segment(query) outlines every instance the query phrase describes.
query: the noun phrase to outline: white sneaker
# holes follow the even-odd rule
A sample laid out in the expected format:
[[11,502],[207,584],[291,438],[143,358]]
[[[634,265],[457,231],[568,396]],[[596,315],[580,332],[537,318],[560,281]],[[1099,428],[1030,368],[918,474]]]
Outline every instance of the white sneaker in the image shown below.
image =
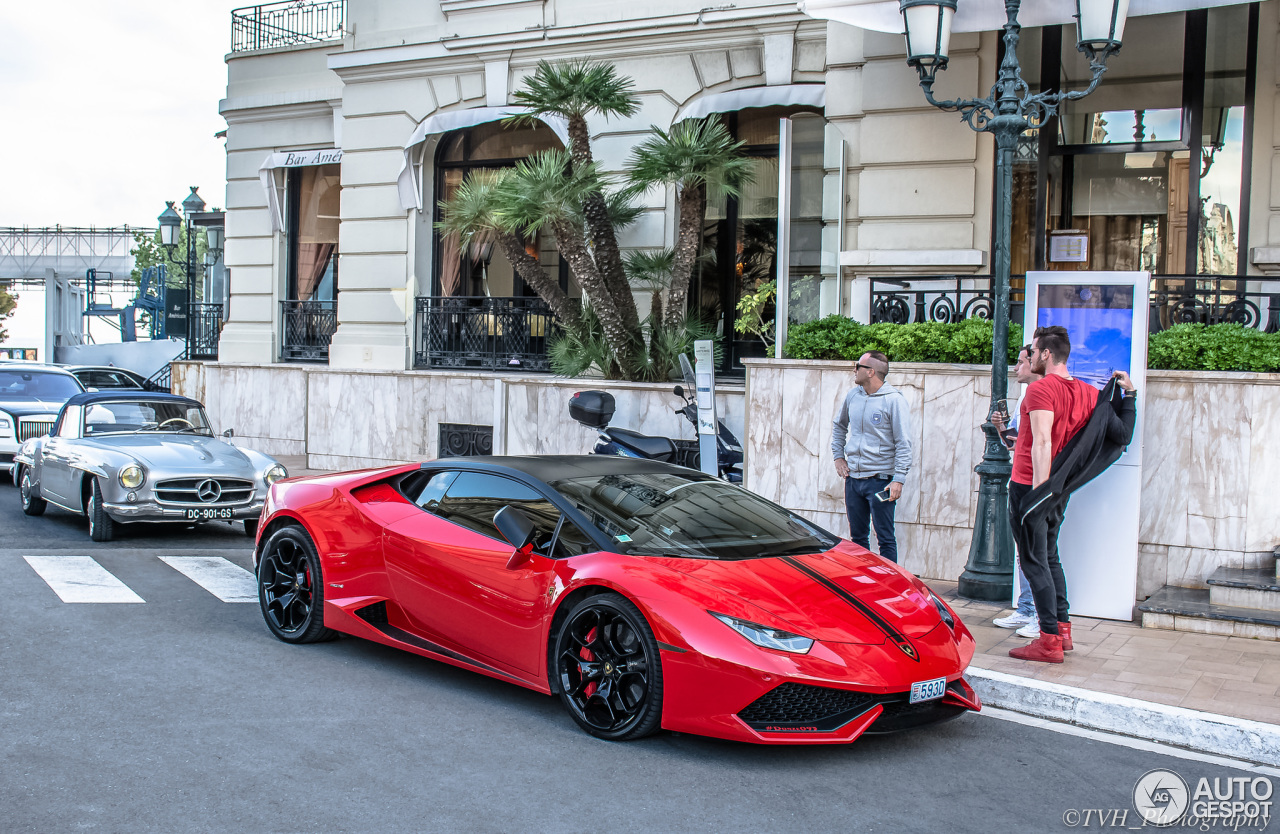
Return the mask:
[[1005,617],[994,619],[993,624],[998,627],[1009,629],[1019,628],[1034,623],[1038,623],[1038,617],[1024,615],[1016,611]]
[[1014,633],[1019,636],[1034,639],[1040,637],[1040,630],[1037,620],[1020,628]]

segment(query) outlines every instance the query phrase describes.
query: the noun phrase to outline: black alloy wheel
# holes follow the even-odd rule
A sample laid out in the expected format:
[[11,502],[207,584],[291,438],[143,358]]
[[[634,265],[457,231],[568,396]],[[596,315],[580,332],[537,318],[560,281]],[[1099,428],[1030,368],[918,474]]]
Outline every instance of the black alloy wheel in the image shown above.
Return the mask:
[[663,693],[662,670],[657,641],[639,609],[628,600],[616,594],[608,593],[585,598],[574,607],[560,628],[555,645],[555,665],[561,698],[576,722],[591,735],[611,741],[630,741],[652,734],[660,727]]
[[27,516],[39,516],[43,514],[47,506],[47,502],[38,496],[29,467],[23,466],[20,472],[19,488],[22,510]]
[[289,525],[274,532],[264,545],[258,569],[259,600],[264,619],[271,632],[282,641],[296,644],[318,642],[335,638],[338,633],[323,626],[323,589],[320,562],[314,546],[306,532],[299,527]]

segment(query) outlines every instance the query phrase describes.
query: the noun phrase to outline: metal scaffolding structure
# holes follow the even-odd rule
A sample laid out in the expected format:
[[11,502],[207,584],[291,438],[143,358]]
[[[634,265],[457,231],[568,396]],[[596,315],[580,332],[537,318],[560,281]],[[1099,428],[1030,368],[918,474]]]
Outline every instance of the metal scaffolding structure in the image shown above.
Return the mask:
[[[126,289],[134,286],[129,278],[135,260],[129,251],[134,247],[134,233],[154,234],[154,228],[125,226],[104,228],[88,227],[0,227],[0,285],[23,287],[43,287],[48,269],[78,284],[84,283],[89,269],[99,272],[98,285],[106,289]],[[108,280],[101,273],[109,273],[112,277]]]

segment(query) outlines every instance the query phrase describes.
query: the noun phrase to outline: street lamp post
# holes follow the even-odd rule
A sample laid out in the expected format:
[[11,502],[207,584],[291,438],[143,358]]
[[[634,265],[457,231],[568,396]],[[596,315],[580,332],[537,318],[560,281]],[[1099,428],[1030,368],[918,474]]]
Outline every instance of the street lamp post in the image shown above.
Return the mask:
[[181,216],[174,210],[174,202],[170,201],[166,202],[166,209],[158,218],[161,240],[162,245],[171,258],[178,242],[177,238],[178,228],[185,223],[186,245],[184,268],[186,276],[186,347],[184,351],[184,358],[190,358],[191,347],[194,334],[192,316],[194,275],[197,267],[196,254],[196,243],[193,223],[194,215],[203,212],[206,204],[198,194],[198,186],[191,186],[191,193],[182,201],[183,212]]
[[[900,7],[904,19],[908,64],[917,69],[922,90],[929,103],[942,110],[958,112],[973,131],[992,133],[996,143],[995,216],[992,262],[993,337],[990,414],[1007,394],[1007,381],[1013,160],[1019,135],[1042,127],[1062,102],[1084,98],[1097,87],[1106,68],[1106,60],[1120,48],[1129,0],[1076,0],[1077,47],[1088,57],[1092,79],[1085,90],[1032,93],[1022,77],[1017,51],[1021,27],[1016,19],[1022,0],[1004,0],[1007,20],[1003,28],[1004,54],[995,83],[986,99],[937,100],[932,93],[938,71],[947,67],[952,22],[957,8],[957,0],[901,0]],[[1009,600],[1011,593],[1014,552],[1008,513],[1008,481],[1011,471],[1010,455],[989,420],[982,427],[987,437],[983,460],[975,469],[980,477],[978,509],[967,565],[959,580],[959,593],[965,597],[984,600]]]

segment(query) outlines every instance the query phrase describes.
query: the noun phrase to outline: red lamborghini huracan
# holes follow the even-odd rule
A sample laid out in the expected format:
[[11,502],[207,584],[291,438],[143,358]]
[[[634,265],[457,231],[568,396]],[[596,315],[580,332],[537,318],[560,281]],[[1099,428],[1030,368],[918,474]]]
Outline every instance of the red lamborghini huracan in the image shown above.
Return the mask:
[[941,721],[981,706],[962,674],[975,651],[972,636],[945,603],[909,573],[738,486],[669,464],[618,456],[461,458],[277,482],[268,494],[254,556],[262,613],[272,634],[289,643],[329,640],[342,631],[558,696],[581,728],[603,739],[631,740],[665,729],[759,743],[848,743],[864,733],[889,732]]

